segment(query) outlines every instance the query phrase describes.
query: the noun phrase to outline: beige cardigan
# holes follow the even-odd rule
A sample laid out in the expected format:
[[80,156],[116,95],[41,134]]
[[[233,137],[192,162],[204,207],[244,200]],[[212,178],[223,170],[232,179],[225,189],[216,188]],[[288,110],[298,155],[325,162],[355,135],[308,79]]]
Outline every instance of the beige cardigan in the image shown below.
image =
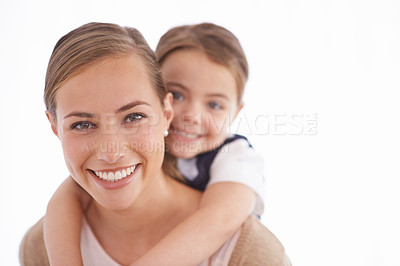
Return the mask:
[[[243,225],[242,230],[231,257],[229,264],[229,266],[254,266],[258,265],[273,266],[289,266],[292,264],[286,255],[282,245],[276,237],[253,216],[249,216]],[[23,238],[20,248],[19,258],[22,266],[46,266],[50,265],[48,259],[43,236],[43,218],[30,228]]]

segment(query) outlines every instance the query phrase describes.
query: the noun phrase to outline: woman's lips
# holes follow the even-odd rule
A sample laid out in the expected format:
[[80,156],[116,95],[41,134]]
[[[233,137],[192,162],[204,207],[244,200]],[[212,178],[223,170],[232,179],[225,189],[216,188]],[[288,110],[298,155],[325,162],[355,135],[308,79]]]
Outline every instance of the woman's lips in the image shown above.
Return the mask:
[[130,175],[133,173],[136,167],[136,165],[128,167],[121,169],[123,170],[117,170],[111,171],[113,170],[94,171],[95,175],[100,178],[107,181],[112,182],[118,181]]
[[133,181],[136,175],[135,174],[139,169],[141,164],[137,164],[132,166],[116,170],[101,170],[103,171],[88,170],[92,177],[93,177],[97,184],[106,189],[118,189],[123,187],[127,185]]

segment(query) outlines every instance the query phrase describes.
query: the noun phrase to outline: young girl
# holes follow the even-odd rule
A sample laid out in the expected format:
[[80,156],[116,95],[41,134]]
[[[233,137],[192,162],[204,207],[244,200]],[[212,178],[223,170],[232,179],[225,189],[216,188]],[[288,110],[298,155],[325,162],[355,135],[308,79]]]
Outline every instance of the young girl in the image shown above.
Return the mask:
[[[244,87],[248,74],[247,60],[237,39],[231,32],[213,24],[204,23],[196,25],[173,28],[162,37],[156,51],[161,67],[162,75],[168,91],[174,96],[173,107],[175,115],[166,140],[170,153],[177,158],[176,165],[185,183],[197,189],[204,191],[198,211],[188,217],[147,253],[137,260],[131,265],[196,265],[215,252],[241,225],[250,213],[260,217],[263,211],[263,189],[262,160],[243,136],[235,135],[228,135],[228,128],[243,106],[242,98]],[[54,265],[82,265],[79,247],[81,222],[89,201],[86,193],[69,177],[59,188],[49,203],[45,219],[45,240],[50,262]],[[101,178],[111,182],[116,178],[108,175]]]

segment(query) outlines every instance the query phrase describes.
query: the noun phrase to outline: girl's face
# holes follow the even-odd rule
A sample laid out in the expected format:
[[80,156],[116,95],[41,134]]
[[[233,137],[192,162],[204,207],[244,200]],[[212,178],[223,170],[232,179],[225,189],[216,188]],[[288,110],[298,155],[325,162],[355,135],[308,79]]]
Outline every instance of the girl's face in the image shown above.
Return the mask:
[[217,148],[226,139],[228,128],[242,107],[242,104],[238,106],[236,84],[233,76],[227,68],[210,60],[203,52],[193,49],[183,49],[173,52],[167,56],[161,67],[163,78],[169,91],[173,93],[173,108],[175,116],[171,124],[167,141],[170,152],[178,158],[191,158],[201,153]]
[[148,75],[145,71],[141,60],[134,55],[107,59],[86,68],[81,72],[67,80],[60,88],[56,96],[57,107],[55,120],[51,114],[47,112],[53,131],[61,141],[67,166],[74,180],[82,187],[104,208],[112,210],[119,210],[131,206],[136,199],[149,192],[149,184],[156,178],[162,174],[161,168],[164,152],[164,138],[163,133],[168,127],[173,114],[170,104],[172,96],[165,98],[163,108],[151,85]]

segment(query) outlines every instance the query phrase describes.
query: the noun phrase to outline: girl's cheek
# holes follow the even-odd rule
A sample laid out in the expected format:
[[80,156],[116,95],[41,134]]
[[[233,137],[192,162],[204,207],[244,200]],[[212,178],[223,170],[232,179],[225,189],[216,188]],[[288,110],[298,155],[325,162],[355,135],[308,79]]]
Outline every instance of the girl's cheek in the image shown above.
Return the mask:
[[211,133],[216,134],[221,133],[221,131],[225,130],[229,124],[226,117],[224,116],[209,116],[205,121],[206,124],[203,126],[206,126],[209,130]]

